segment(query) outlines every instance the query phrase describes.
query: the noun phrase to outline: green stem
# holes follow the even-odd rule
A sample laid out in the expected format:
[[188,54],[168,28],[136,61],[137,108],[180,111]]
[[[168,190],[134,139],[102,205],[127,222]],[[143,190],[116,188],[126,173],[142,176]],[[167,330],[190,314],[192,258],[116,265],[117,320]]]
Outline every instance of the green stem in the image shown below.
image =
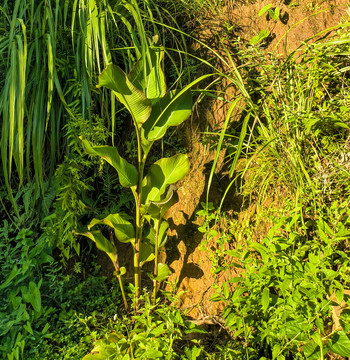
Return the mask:
[[118,280],[119,284],[122,294],[122,296],[124,304],[126,310],[128,310],[128,306],[126,298],[124,289],[121,277],[120,275],[117,275]]
[[[158,275],[158,242],[159,232],[161,221],[161,219],[157,219],[157,224],[155,236],[155,251],[154,270],[154,277],[156,278]],[[153,281],[153,304],[157,303],[156,302],[157,288],[157,281],[155,278]]]
[[142,230],[141,207],[141,200],[142,186],[143,174],[145,162],[145,158],[142,160],[142,154],[141,135],[140,130],[135,123],[135,128],[136,132],[138,148],[138,185],[136,191],[134,195],[136,203],[136,234],[134,252],[134,274],[135,296],[135,309],[137,312],[140,293],[141,282],[141,278],[140,259],[139,261],[142,236]]
[[139,310],[138,309],[138,306],[140,294],[140,270],[139,257],[140,241],[137,240],[135,246],[133,247],[134,253],[134,275],[135,295],[135,311]]

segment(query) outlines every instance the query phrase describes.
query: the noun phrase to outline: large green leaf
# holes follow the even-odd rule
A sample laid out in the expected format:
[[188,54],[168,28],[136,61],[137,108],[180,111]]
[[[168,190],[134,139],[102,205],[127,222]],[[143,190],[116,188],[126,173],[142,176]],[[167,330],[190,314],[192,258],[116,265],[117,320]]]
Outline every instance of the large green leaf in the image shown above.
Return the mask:
[[89,232],[79,233],[75,233],[78,235],[82,235],[87,237],[93,241],[94,241],[98,249],[105,252],[109,257],[114,265],[116,265],[117,259],[117,254],[115,246],[106,238],[103,235],[100,231],[87,231]]
[[107,253],[113,253],[116,251],[115,248],[111,242],[106,238],[105,238],[99,230],[95,231],[90,231],[82,233],[75,233],[78,235],[82,235],[87,237],[93,241],[94,241],[98,249]]
[[139,254],[140,267],[141,267],[147,262],[148,262],[152,261],[155,257],[154,251],[154,247],[147,243],[143,242],[141,243],[140,256]]
[[314,342],[316,341],[311,340],[311,341],[304,345],[303,348],[303,352],[307,359],[310,360],[317,360],[321,358],[321,350],[319,346]]
[[124,104],[132,116],[134,121],[139,128],[147,120],[151,112],[151,102],[142,91],[135,87],[124,72],[117,65],[109,64],[102,72],[99,76],[99,83],[96,87],[106,87],[114,92],[119,101]]
[[28,288],[25,286],[21,286],[21,288],[22,298],[27,302],[31,304],[36,312],[40,312],[41,308],[41,296],[39,288],[40,284],[38,287],[37,284],[30,280]]
[[137,62],[132,69],[128,76],[133,85],[145,93],[147,98],[151,100],[151,103],[154,103],[165,95],[166,91],[166,87],[165,78],[162,68],[161,63],[164,56],[164,49],[161,47],[150,47],[148,53]]
[[40,312],[41,308],[41,294],[38,286],[32,281],[30,281],[28,289],[29,295],[29,300],[31,304],[36,312]]
[[191,90],[189,89],[185,91],[180,90],[168,92],[165,96],[152,106],[152,111],[150,116],[143,126],[145,138],[151,141],[155,141],[163,137],[167,129],[171,126],[177,126],[187,119],[191,115],[192,107],[192,97]]
[[156,278],[153,274],[148,274],[151,279],[151,280],[155,280],[159,282],[166,280],[172,273],[170,269],[166,264],[162,263],[158,263],[157,268],[157,274]]
[[88,226],[89,230],[97,224],[102,224],[106,225],[110,227],[114,230],[115,235],[118,240],[125,243],[134,241],[135,233],[133,225],[128,221],[124,219],[122,215],[115,213],[117,214],[110,214],[105,218],[100,220],[98,219],[93,219]]
[[161,200],[161,197],[165,190],[167,186],[176,182],[185,176],[189,169],[189,163],[187,155],[183,154],[179,154],[169,158],[164,158],[157,161],[152,165],[147,175],[143,180],[142,193],[141,197],[142,199],[142,203],[147,205],[151,202],[156,202]]
[[82,141],[85,152],[91,155],[95,155],[99,156],[109,163],[118,173],[120,184],[125,187],[131,187],[137,184],[138,178],[138,172],[136,168],[131,164],[121,157],[115,147],[107,146],[91,146],[90,143],[81,136],[80,138]]
[[331,351],[341,356],[346,357],[350,357],[350,341],[349,337],[346,333],[342,331],[338,331],[332,335],[328,344]]
[[176,191],[176,185],[170,185],[167,193],[164,199],[160,201],[156,202],[151,202],[148,208],[148,214],[150,214],[153,218],[157,218],[158,219],[163,217],[171,206],[172,207],[178,200],[178,195]]
[[[158,239],[158,249],[164,246],[167,240],[167,236],[166,231],[168,230],[169,226],[168,222],[163,220],[159,228]],[[159,220],[156,220],[154,227],[150,227],[147,231],[145,235],[145,238],[154,249],[155,246],[155,235],[156,231],[155,228],[159,224],[157,224]]]

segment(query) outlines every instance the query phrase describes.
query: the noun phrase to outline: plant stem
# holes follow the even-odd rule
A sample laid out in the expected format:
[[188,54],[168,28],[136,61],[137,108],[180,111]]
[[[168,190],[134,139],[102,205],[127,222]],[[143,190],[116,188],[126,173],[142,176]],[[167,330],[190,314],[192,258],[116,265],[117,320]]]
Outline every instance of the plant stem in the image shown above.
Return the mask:
[[[157,278],[158,274],[158,243],[159,231],[160,227],[161,219],[158,219],[157,222],[156,232],[155,235],[155,251],[154,270],[154,277]],[[157,286],[157,281],[155,278],[153,281],[153,304],[157,303],[156,302]]]
[[136,235],[134,251],[134,274],[135,296],[135,311],[137,311],[140,294],[141,280],[140,257],[140,253],[142,238],[142,231],[141,206],[142,184],[143,178],[143,174],[146,157],[142,158],[142,154],[141,133],[136,123],[135,122],[135,127],[137,139],[138,151],[138,185],[136,191],[135,197],[136,205]]
[[128,310],[128,306],[126,298],[124,289],[121,277],[120,275],[117,275],[118,280],[121,291],[124,304],[126,310]]
[[136,242],[134,249],[134,275],[135,295],[135,311],[139,310],[138,309],[138,305],[140,294],[140,285],[141,285],[139,260],[140,240],[139,238]]

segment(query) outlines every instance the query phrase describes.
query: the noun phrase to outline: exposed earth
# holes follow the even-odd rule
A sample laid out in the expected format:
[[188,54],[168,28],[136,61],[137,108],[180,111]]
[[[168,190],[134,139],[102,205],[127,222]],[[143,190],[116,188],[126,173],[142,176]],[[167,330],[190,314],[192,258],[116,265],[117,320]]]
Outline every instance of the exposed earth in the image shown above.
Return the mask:
[[[170,209],[167,215],[171,230],[166,252],[167,262],[174,272],[169,281],[177,284],[179,292],[184,292],[181,296],[181,308],[188,311],[189,315],[198,321],[203,321],[214,318],[222,309],[222,304],[209,300],[213,293],[212,284],[221,284],[225,277],[232,277],[233,274],[224,274],[219,278],[212,275],[212,264],[208,252],[200,249],[199,245],[202,241],[202,234],[197,230],[203,220],[196,217],[196,211],[201,209],[201,201],[205,201],[206,193],[206,186],[213,159],[215,155],[214,151],[209,151],[208,145],[203,144],[199,134],[207,129],[218,128],[224,121],[227,111],[220,101],[214,101],[210,99],[201,103],[196,110],[191,120],[186,123],[184,127],[191,166],[189,173],[178,185],[179,202]],[[258,16],[259,11],[272,1],[258,1],[253,4],[242,4],[228,5],[213,22],[213,17],[201,20],[193,24],[195,37],[212,46],[216,46],[214,50],[224,54],[218,38],[225,39],[226,45],[239,37],[244,44],[264,29],[270,30],[266,51],[271,51],[283,54],[298,47],[302,42],[310,38],[318,39],[327,35],[330,31],[326,30],[341,23],[348,15],[347,1],[341,0],[327,1],[311,0],[294,1],[286,0],[274,3],[281,9],[280,16],[281,20],[277,21],[270,19],[268,15]],[[216,170],[217,176],[211,188],[209,200],[217,205],[222,196],[221,188],[225,189],[224,182],[229,180],[222,175],[224,159],[224,153],[222,153]],[[229,207],[236,211],[241,208],[240,200],[231,193],[227,200]],[[208,50],[197,44],[191,44],[194,51],[201,52],[201,56],[209,56]],[[241,209],[240,218],[248,218],[255,207],[247,209]],[[257,230],[262,235],[268,231],[268,224],[263,224],[261,228]],[[232,91],[227,91],[226,98],[233,98]],[[207,246],[215,250],[215,240]]]

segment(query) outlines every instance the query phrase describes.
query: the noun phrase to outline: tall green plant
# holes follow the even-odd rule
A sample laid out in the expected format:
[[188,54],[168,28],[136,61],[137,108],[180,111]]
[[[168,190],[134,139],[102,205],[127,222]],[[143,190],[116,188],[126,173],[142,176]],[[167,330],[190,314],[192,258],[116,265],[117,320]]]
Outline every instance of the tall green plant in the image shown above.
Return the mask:
[[[20,186],[34,178],[43,193],[45,177],[53,175],[57,162],[62,160],[62,154],[65,149],[61,131],[66,122],[77,113],[82,113],[84,118],[89,118],[90,106],[93,97],[91,79],[99,73],[99,61],[101,52],[105,67],[110,61],[110,55],[106,41],[106,6],[98,5],[93,1],[66,1],[17,0],[13,1],[4,1],[0,9],[0,26],[2,30],[0,36],[0,85],[0,121],[1,131],[0,142],[2,167],[0,175],[7,190],[9,198],[18,216],[17,206],[14,195]],[[66,25],[71,22],[71,35]],[[76,21],[76,14],[79,14],[79,27]],[[75,100],[80,94],[81,102]]]
[[[82,234],[94,241],[99,249],[107,253],[114,265],[116,273],[122,287],[121,277],[125,272],[125,268],[119,266],[118,261],[117,249],[112,239],[107,239],[100,230],[90,230],[97,225],[102,224],[112,227],[116,239],[121,242],[131,244],[133,249],[134,279],[134,285],[136,289],[136,299],[139,299],[141,284],[141,269],[146,262],[154,261],[154,270],[150,277],[154,281],[153,300],[155,301],[158,283],[164,280],[170,275],[170,271],[166,264],[158,263],[158,250],[166,243],[166,231],[168,224],[163,218],[167,210],[176,200],[174,187],[168,187],[185,176],[189,168],[189,162],[186,154],[180,154],[167,158],[160,159],[151,165],[146,174],[145,169],[148,155],[153,144],[164,136],[168,128],[179,125],[189,117],[191,113],[192,103],[191,86],[209,75],[205,75],[180,90],[166,91],[165,77],[162,68],[162,61],[164,54],[163,48],[157,45],[157,38],[155,36],[145,48],[144,56],[137,60],[128,75],[116,65],[110,65],[100,74],[98,87],[105,87],[111,90],[116,97],[126,108],[132,117],[137,141],[137,165],[135,166],[120,156],[116,147],[108,146],[93,146],[82,137],[82,143],[86,152],[91,155],[97,155],[107,162],[117,171],[120,184],[132,191],[136,208],[134,224],[122,213],[110,214],[103,219],[93,219],[88,226],[88,231]],[[124,294],[124,303],[127,308],[126,298]]]

